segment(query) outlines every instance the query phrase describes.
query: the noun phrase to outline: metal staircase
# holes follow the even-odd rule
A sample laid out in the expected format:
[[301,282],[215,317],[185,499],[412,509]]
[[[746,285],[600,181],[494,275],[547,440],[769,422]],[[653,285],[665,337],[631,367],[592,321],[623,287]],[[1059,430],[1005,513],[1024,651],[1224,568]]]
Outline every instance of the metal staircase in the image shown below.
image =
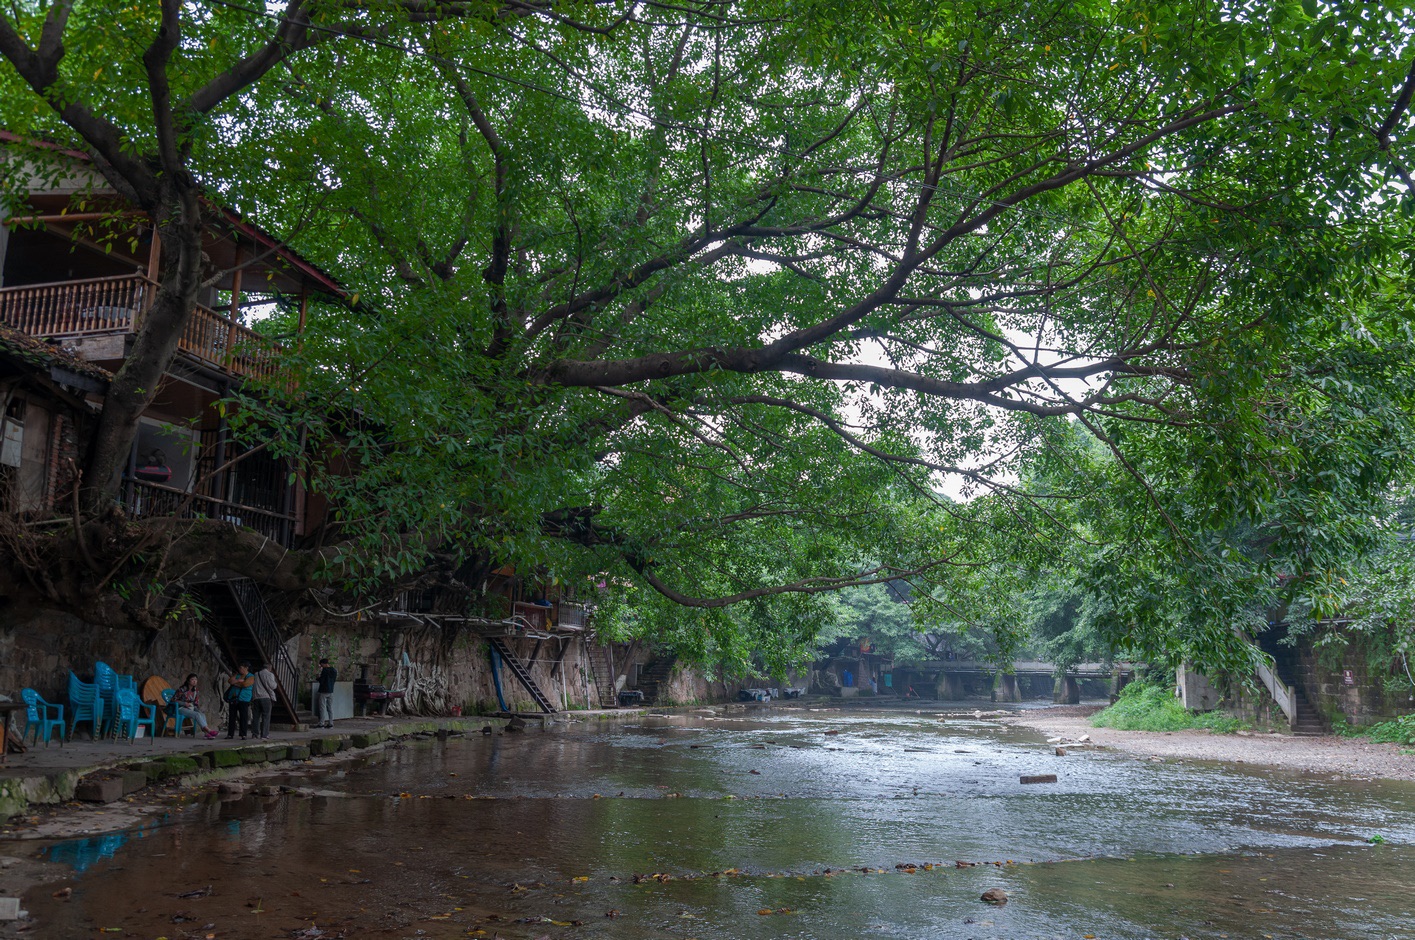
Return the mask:
[[[277,680],[277,692],[272,721],[298,726],[312,723],[312,716],[300,712],[298,706],[298,673],[257,585],[247,577],[201,583],[188,588],[204,608],[204,620],[225,655],[229,669],[234,672],[240,662],[249,662],[252,672],[258,671],[262,662],[269,662]],[[217,689],[224,692],[224,684]]]
[[593,681],[598,695],[601,708],[615,707],[617,703],[615,693],[615,676],[613,671],[612,654],[609,648],[599,644],[589,637],[586,644],[587,657]]
[[492,648],[498,654],[503,662],[529,694],[540,709],[546,713],[556,713],[557,709],[537,685],[528,670],[512,652],[503,638],[491,636],[488,641]]

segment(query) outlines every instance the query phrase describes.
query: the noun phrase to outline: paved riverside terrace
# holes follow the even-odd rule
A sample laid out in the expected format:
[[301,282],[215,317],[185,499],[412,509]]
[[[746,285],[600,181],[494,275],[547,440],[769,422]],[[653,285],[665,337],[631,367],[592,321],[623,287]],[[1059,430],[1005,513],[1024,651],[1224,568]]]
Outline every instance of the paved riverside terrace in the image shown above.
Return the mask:
[[[440,718],[401,716],[354,718],[337,721],[333,729],[312,728],[296,731],[273,731],[269,740],[190,737],[139,738],[134,741],[106,739],[94,740],[82,734],[61,746],[56,742],[31,748],[23,754],[11,754],[9,766],[0,771],[0,823],[36,804],[55,804],[84,797],[83,783],[118,777],[144,770],[148,782],[183,779],[213,779],[246,766],[291,761],[376,746],[393,738],[415,734],[476,733],[488,725],[499,731],[507,725],[507,718],[487,716]],[[574,718],[625,717],[644,714],[642,710],[623,709],[612,712],[576,712]],[[540,721],[522,719],[526,730],[538,730],[550,723],[569,720],[563,714]],[[86,797],[106,802],[115,797],[108,783],[103,796]]]
[[[387,729],[392,733],[399,726],[444,722],[440,720],[407,716],[391,717],[373,717],[339,720],[333,729],[310,728],[302,731],[273,731],[269,740],[235,738],[228,740],[224,733],[212,739],[184,734],[179,738],[167,735],[156,738],[137,738],[130,744],[127,738],[94,740],[81,728],[76,737],[60,746],[57,741],[32,745],[24,754],[10,753],[8,766],[0,770],[0,780],[74,770],[87,771],[197,752],[202,753],[220,749],[308,744],[312,739]],[[468,728],[480,718],[474,717],[447,720]],[[489,719],[495,726],[503,723]]]

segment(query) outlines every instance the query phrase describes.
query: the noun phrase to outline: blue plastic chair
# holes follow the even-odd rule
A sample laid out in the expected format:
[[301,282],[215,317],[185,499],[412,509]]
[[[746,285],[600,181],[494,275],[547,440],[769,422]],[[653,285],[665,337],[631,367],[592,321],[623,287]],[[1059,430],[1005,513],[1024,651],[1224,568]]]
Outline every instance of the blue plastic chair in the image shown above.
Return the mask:
[[178,737],[182,734],[183,723],[191,723],[191,733],[195,736],[197,729],[196,719],[188,715],[184,715],[172,705],[175,694],[175,690],[168,688],[161,691],[161,695],[164,706],[164,713],[166,717],[164,724],[164,730],[168,721],[174,723],[173,735]]
[[155,740],[157,733],[157,709],[155,705],[143,703],[136,693],[130,689],[119,689],[115,694],[117,709],[114,722],[115,730],[120,737],[128,737],[130,745],[135,740],[138,728],[147,725],[150,737]]
[[32,689],[26,688],[20,693],[27,707],[27,725],[23,738],[32,736],[34,744],[38,744],[41,734],[47,747],[55,729],[61,746],[64,742],[64,709],[62,705],[48,703]]
[[103,702],[105,719],[103,725],[102,733],[105,737],[114,728],[117,712],[118,677],[116,671],[102,661],[95,661],[95,675],[94,683]]
[[68,695],[71,714],[68,738],[72,739],[77,723],[90,722],[94,739],[99,738],[104,718],[103,700],[96,685],[83,682],[70,670],[69,677]]

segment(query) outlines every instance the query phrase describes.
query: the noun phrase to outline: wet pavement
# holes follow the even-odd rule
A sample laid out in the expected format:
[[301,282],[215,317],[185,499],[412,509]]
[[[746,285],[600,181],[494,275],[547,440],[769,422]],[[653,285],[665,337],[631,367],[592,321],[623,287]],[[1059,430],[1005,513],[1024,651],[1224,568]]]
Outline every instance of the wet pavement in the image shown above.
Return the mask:
[[253,746],[305,744],[318,737],[369,732],[386,728],[427,723],[429,719],[372,716],[339,720],[331,731],[312,726],[295,732],[275,727],[269,739],[227,737],[224,728],[219,735],[209,740],[201,734],[176,736],[165,734],[156,738],[143,737],[130,739],[111,736],[94,739],[84,727],[73,739],[61,744],[57,739],[48,743],[30,744],[24,753],[8,755],[8,765],[0,770],[0,778],[24,778],[76,771],[86,772],[94,769],[212,750]]
[[[958,714],[766,710],[588,725],[562,733],[456,738],[387,750],[314,777],[283,778],[314,793],[198,802],[138,831],[39,846],[55,878],[25,898],[38,923],[31,936],[259,937],[948,938],[1410,937],[1415,880],[1415,783],[1331,781],[1330,777],[1190,761],[1149,761],[1112,752],[1076,751],[1060,757],[1036,733]],[[1009,904],[993,908],[978,899],[989,887],[1008,891]],[[1052,774],[1056,784],[1022,785],[1021,774]]]

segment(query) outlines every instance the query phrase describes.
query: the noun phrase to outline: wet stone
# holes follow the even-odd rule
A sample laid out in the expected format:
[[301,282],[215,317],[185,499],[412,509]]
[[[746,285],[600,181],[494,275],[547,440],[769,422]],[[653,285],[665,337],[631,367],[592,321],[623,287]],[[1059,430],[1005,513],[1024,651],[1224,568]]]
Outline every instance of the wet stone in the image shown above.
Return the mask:
[[1037,774],[1033,775],[1022,775],[1020,778],[1020,784],[1040,784],[1055,783],[1059,780],[1056,774]]
[[267,751],[263,748],[249,748],[241,749],[238,753],[243,764],[256,764],[265,762]]
[[294,761],[301,761],[308,760],[311,756],[312,751],[309,746],[299,745],[292,745],[287,749],[288,755],[288,759]]
[[329,755],[335,753],[339,750],[339,737],[335,736],[324,737],[312,739],[309,743],[309,750],[312,755]]
[[383,742],[388,738],[387,732],[380,729],[364,733],[357,733],[351,736],[351,743],[354,748],[367,748]]
[[216,768],[227,768],[239,766],[244,763],[241,752],[234,750],[218,750],[209,753],[212,762],[212,766]]
[[146,772],[142,770],[126,770],[121,773],[120,778],[123,796],[129,795],[147,786],[149,781]]
[[118,776],[89,776],[81,780],[76,787],[74,796],[78,801],[107,803],[116,801],[124,795],[122,778]]
[[202,769],[204,762],[192,757],[174,756],[166,759],[159,764],[162,769],[161,777],[166,778],[195,773]]

